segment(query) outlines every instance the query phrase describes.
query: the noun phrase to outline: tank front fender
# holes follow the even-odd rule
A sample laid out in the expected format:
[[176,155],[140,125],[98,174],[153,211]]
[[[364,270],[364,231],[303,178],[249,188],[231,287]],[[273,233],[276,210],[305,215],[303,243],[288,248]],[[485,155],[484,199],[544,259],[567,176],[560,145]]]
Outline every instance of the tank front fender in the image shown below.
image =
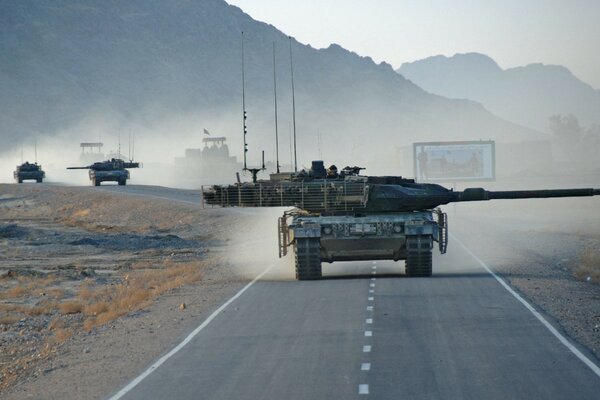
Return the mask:
[[321,238],[321,228],[320,224],[312,223],[302,223],[304,224],[294,225],[290,227],[293,232],[294,238]]
[[436,239],[438,235],[438,227],[437,223],[430,221],[426,221],[419,220],[415,221],[408,221],[405,225],[405,235],[431,235]]

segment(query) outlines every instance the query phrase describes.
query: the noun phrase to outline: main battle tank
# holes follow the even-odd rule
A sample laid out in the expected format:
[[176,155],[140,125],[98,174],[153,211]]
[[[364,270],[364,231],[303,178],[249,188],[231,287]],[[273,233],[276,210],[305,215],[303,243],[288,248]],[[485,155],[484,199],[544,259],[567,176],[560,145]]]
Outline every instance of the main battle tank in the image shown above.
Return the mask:
[[88,166],[82,167],[68,167],[67,169],[89,169],[89,177],[93,186],[100,186],[100,182],[111,181],[118,182],[118,185],[126,185],[126,181],[131,177],[127,168],[139,168],[140,163],[136,162],[126,162],[121,159],[113,158],[109,160],[100,162],[96,162]]
[[19,184],[26,180],[34,180],[40,184],[45,176],[45,173],[42,169],[42,165],[35,163],[30,163],[26,161],[26,162],[16,167],[16,169],[14,172],[14,178]]
[[299,280],[321,279],[321,262],[365,260],[405,260],[405,271],[408,276],[427,277],[432,275],[432,255],[433,243],[437,242],[441,253],[446,253],[448,238],[447,215],[440,210],[439,206],[456,202],[555,197],[575,197],[600,195],[600,189],[577,189],[514,191],[488,191],[481,188],[472,188],[457,192],[436,184],[417,183],[413,180],[395,176],[361,176],[359,167],[346,167],[339,174],[333,165],[326,171],[322,161],[314,161],[310,170],[297,173],[273,174],[271,180],[203,188],[203,202],[209,205],[251,207],[294,207],[293,211],[286,211],[279,221],[279,257],[286,255],[288,247],[293,246],[295,253],[296,275]]

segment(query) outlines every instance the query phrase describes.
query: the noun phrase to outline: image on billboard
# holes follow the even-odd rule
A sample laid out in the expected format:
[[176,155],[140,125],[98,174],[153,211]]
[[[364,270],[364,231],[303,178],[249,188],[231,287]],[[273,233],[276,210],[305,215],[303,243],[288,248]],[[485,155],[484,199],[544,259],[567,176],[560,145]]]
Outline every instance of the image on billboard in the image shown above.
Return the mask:
[[429,142],[413,143],[414,172],[418,182],[436,181],[456,182],[463,181],[489,181],[495,179],[495,141],[463,141],[461,142]]

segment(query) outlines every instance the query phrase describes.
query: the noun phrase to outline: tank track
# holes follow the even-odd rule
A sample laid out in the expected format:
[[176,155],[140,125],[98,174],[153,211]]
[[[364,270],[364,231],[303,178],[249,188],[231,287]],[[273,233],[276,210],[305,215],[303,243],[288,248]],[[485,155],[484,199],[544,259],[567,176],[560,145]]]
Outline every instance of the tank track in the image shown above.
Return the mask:
[[297,238],[295,241],[295,255],[296,277],[299,280],[317,280],[322,278],[322,272],[320,254],[320,242],[319,238]]
[[432,274],[432,248],[433,244],[431,235],[415,235],[413,236],[407,236],[406,242],[407,252],[407,257],[405,263],[405,272],[408,277],[430,277]]

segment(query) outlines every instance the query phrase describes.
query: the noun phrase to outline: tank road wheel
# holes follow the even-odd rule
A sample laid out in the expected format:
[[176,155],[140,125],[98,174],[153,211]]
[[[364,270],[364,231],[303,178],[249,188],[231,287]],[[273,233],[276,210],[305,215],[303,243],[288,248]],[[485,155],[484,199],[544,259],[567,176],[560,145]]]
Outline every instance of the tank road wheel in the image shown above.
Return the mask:
[[322,274],[320,254],[320,238],[297,238],[294,245],[295,251],[295,256],[296,278],[299,280],[317,280],[322,278]]
[[20,184],[24,183],[23,182],[23,180],[19,178],[18,180],[17,178],[17,182]]
[[118,181],[118,185],[122,186],[126,185],[126,179],[122,178],[121,177]]
[[42,178],[37,178],[36,181],[38,183],[42,183]]
[[413,236],[407,236],[406,242],[407,250],[407,257],[405,263],[405,272],[408,277],[428,277],[432,275],[432,250],[433,244],[431,235],[415,235]]

